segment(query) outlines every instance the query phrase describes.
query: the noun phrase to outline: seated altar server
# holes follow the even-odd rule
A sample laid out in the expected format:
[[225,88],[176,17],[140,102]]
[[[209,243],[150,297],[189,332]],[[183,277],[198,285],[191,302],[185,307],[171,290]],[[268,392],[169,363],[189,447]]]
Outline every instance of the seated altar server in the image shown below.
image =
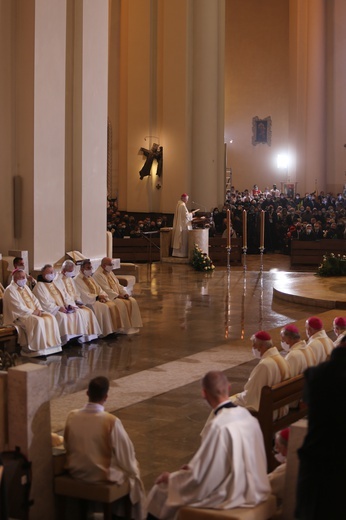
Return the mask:
[[264,449],[263,436],[258,421],[246,409],[236,406],[229,401],[229,384],[224,372],[212,371],[206,374],[202,380],[202,394],[213,410],[213,417],[204,430],[200,447],[189,463],[173,473],[164,472],[158,478],[148,496],[148,518],[174,520],[180,507],[185,506],[200,508],[227,510],[237,507],[252,507],[267,499],[270,493],[270,486],[266,470],[266,457]]
[[110,300],[118,302],[120,306],[125,307],[128,315],[129,323],[129,327],[126,333],[131,333],[138,332],[138,328],[142,327],[142,320],[137,302],[134,298],[129,296],[124,287],[120,283],[112,271],[113,269],[112,259],[107,257],[102,259],[101,264],[94,273],[94,279],[107,294]]
[[26,273],[22,270],[14,270],[12,277],[12,281],[9,286],[5,289],[3,297],[4,324],[11,324],[15,325],[18,331],[18,341],[22,349],[22,354],[28,356],[33,357],[53,354],[61,351],[61,342],[59,328],[55,317],[48,312],[44,312],[38,300],[27,285]]
[[93,310],[101,327],[102,335],[106,336],[110,334],[123,331],[130,327],[130,323],[126,309],[122,304],[121,300],[114,300],[110,301],[106,292],[94,281],[92,265],[89,259],[84,259],[80,267],[80,271],[75,279],[76,286],[80,294],[82,302]]
[[52,265],[46,264],[41,270],[37,283],[33,291],[40,302],[42,307],[45,311],[49,312],[55,316],[59,326],[61,340],[63,345],[73,338],[78,337],[78,341],[82,343],[86,341],[85,337],[89,333],[82,316],[78,309],[71,306],[68,302],[69,298],[66,292],[61,285],[55,282],[55,273]]
[[83,334],[83,341],[91,341],[98,338],[102,333],[96,317],[91,309],[83,305],[79,292],[74,282],[75,270],[75,266],[74,262],[70,260],[66,260],[62,265],[61,271],[57,276],[55,280],[56,285],[63,290],[66,291],[67,296],[66,303],[74,309],[78,309],[78,313],[81,314],[86,326],[87,334]]

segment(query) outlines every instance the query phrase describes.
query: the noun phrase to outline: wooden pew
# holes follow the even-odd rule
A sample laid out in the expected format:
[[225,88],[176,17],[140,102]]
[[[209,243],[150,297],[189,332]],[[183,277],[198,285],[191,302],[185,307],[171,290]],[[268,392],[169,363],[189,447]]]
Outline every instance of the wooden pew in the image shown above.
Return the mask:
[[292,239],[291,244],[291,267],[299,265],[303,265],[305,266],[309,265],[317,267],[322,261],[323,255],[334,253],[335,255],[340,254],[346,254],[346,239],[324,239],[317,241],[305,241]]
[[[267,386],[262,388],[259,408],[258,412],[251,412],[258,419],[263,435],[265,448],[267,459],[267,464],[268,472],[271,472],[278,464],[273,454],[273,440],[276,433],[307,415],[307,406],[302,402],[304,382],[304,377],[302,374],[271,387]],[[299,401],[299,407],[295,408],[290,408],[288,414],[274,421],[273,418],[273,413],[286,405],[297,401]]]
[[120,262],[130,262],[134,263],[149,262],[151,258],[151,262],[160,261],[160,237],[158,232],[157,236],[151,237],[151,247],[149,241],[145,238],[113,238],[113,258],[120,258]]
[[[215,265],[227,265],[227,239],[220,237],[209,237],[209,256]],[[242,241],[239,237],[231,240],[231,245],[230,262],[237,263],[241,263],[242,247]]]

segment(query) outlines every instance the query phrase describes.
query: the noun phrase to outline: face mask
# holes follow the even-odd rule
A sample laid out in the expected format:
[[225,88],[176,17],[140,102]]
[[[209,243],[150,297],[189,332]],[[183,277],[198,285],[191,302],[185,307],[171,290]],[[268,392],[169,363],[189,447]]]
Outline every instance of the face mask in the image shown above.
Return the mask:
[[113,266],[111,266],[107,265],[106,267],[105,265],[105,270],[109,273],[113,270]]
[[275,459],[281,464],[286,462],[286,457],[280,453],[276,453],[275,455]]
[[288,351],[290,349],[290,345],[285,342],[281,341],[281,346],[283,350]]
[[54,273],[50,273],[45,275],[45,279],[50,282],[54,280],[55,276],[55,274]]
[[85,277],[89,277],[92,276],[93,271],[92,270],[92,269],[88,270],[85,270],[83,274],[84,274]]
[[65,276],[69,278],[71,278],[75,276],[75,272],[73,271],[69,272],[68,270],[66,273],[65,271]]
[[252,349],[252,353],[254,357],[259,359],[261,358],[261,354],[257,348],[256,350],[253,346]]
[[16,281],[18,282],[16,282],[18,286],[22,288],[23,287],[26,285],[27,281],[26,277],[25,279],[20,279]]
[[310,234],[311,233],[311,229],[307,229],[306,232],[308,234]]

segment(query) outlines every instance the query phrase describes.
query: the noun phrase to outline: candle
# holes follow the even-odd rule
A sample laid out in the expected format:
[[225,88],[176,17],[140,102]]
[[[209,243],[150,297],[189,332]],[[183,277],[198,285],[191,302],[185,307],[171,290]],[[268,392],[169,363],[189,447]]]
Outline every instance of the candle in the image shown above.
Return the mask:
[[261,210],[260,227],[260,248],[264,248],[264,242],[265,224],[265,211],[263,210]]
[[231,246],[231,237],[230,220],[230,209],[227,209],[227,247],[230,248]]
[[244,208],[243,213],[243,248],[247,248],[247,212]]

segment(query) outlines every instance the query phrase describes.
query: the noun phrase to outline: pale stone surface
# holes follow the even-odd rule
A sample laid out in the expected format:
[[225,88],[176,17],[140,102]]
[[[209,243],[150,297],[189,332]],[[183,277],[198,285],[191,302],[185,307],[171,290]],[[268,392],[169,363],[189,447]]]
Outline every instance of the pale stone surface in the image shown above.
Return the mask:
[[209,254],[209,233],[208,229],[193,229],[188,231],[188,256],[190,261],[192,260],[192,256],[195,243],[204,253]]
[[39,366],[29,363],[8,369],[8,404],[9,446],[11,450],[17,445],[32,463],[32,480],[31,497],[34,501],[29,517],[32,520],[46,520],[54,517],[54,501],[52,481],[52,463],[51,440],[48,369],[46,366]]
[[290,432],[288,450],[286,476],[283,505],[283,511],[282,520],[290,520],[294,518],[294,513],[296,502],[296,491],[299,462],[297,451],[302,445],[305,436],[307,432],[307,419],[302,419],[290,426]]

